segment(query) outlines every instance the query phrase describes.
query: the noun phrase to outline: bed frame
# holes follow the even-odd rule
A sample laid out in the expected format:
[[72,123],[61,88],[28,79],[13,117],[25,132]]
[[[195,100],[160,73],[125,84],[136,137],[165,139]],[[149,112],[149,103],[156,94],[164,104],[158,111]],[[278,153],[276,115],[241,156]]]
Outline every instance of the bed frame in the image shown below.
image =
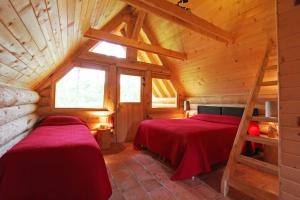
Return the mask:
[[[197,106],[197,110],[198,114],[211,114],[222,115],[237,116],[242,117],[245,108],[241,107],[226,107],[208,106]],[[259,109],[255,108],[253,114],[253,116],[258,116],[259,114],[258,110]]]

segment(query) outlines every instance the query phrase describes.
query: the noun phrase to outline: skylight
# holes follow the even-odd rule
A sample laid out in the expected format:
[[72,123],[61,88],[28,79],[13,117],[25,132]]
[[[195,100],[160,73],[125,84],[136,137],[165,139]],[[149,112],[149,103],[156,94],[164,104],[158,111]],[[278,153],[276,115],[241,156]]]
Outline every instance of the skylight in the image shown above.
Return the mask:
[[110,43],[108,42],[102,41],[98,43],[90,50],[90,51],[94,53],[103,54],[103,55],[112,56],[119,58],[126,58],[126,48],[122,46],[115,44]]

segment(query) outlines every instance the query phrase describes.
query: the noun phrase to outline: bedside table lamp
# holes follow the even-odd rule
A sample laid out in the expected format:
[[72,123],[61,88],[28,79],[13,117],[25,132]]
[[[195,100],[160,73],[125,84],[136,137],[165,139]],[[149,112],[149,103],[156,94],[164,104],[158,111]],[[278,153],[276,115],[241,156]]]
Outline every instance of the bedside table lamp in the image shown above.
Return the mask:
[[112,115],[114,112],[108,111],[101,111],[99,115],[99,129],[111,129],[113,128],[113,124]]
[[[265,104],[265,117],[277,117],[278,115],[277,111],[278,111],[277,107],[277,103],[273,101],[266,101]],[[268,122],[268,126],[267,133],[268,137],[274,138],[278,137],[278,124],[273,122]]]

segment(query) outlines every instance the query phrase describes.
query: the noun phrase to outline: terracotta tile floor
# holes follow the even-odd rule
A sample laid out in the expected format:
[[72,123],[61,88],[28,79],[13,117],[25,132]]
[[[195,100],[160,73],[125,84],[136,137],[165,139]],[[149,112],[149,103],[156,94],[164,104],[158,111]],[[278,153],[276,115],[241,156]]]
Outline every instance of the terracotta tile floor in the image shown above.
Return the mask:
[[[224,165],[219,166],[211,173],[203,175],[192,180],[192,179],[181,181],[171,181],[169,178],[173,172],[173,169],[169,166],[167,162],[163,162],[154,155],[148,152],[134,150],[131,144],[125,144],[121,145],[113,145],[110,150],[103,152],[113,190],[111,200],[225,200],[229,198],[225,198],[219,193],[220,183],[224,167]],[[230,199],[241,200],[251,200],[251,198],[245,196],[235,191],[230,193]]]

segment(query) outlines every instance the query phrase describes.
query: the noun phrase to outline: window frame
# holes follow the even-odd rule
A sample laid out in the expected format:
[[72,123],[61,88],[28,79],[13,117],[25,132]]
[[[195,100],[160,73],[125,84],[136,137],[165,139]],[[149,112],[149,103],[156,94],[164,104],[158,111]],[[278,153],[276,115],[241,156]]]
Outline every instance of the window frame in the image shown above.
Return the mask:
[[[180,107],[180,101],[179,94],[177,89],[174,85],[172,81],[171,76],[159,74],[152,74],[151,79],[151,110],[156,111],[171,111],[178,110]],[[176,107],[165,107],[153,108],[152,105],[152,79],[165,79],[170,80],[176,90]]]
[[[107,103],[108,87],[108,83],[107,85],[108,79],[108,66],[104,65],[95,64],[91,63],[73,63],[72,65],[62,72],[63,73],[56,77],[55,76],[52,80],[51,97],[51,109],[55,111],[60,111],[60,112],[73,110],[80,111],[107,111]],[[55,107],[56,89],[57,82],[60,80],[75,67],[88,69],[92,69],[101,70],[105,72],[104,91],[103,108],[57,108]]]
[[[118,100],[120,104],[138,104],[142,103],[143,99],[143,95],[142,92],[143,94],[142,90],[143,92],[142,86],[143,88],[143,77],[139,75],[128,74],[124,74],[122,72],[119,76],[119,100]],[[121,77],[122,75],[127,76],[131,76],[140,77],[141,81],[140,79],[140,93],[139,102],[135,101],[136,102],[131,101],[129,103],[128,101],[124,102],[121,101]]]
[[[117,73],[117,100],[118,104],[122,105],[123,104],[129,104],[127,105],[133,104],[131,105],[138,104],[144,104],[144,93],[145,85],[144,83],[145,79],[145,75],[143,71],[134,69],[119,68]],[[121,75],[136,76],[140,76],[141,78],[141,83],[140,102],[120,102],[120,91],[121,93],[120,79]]]

